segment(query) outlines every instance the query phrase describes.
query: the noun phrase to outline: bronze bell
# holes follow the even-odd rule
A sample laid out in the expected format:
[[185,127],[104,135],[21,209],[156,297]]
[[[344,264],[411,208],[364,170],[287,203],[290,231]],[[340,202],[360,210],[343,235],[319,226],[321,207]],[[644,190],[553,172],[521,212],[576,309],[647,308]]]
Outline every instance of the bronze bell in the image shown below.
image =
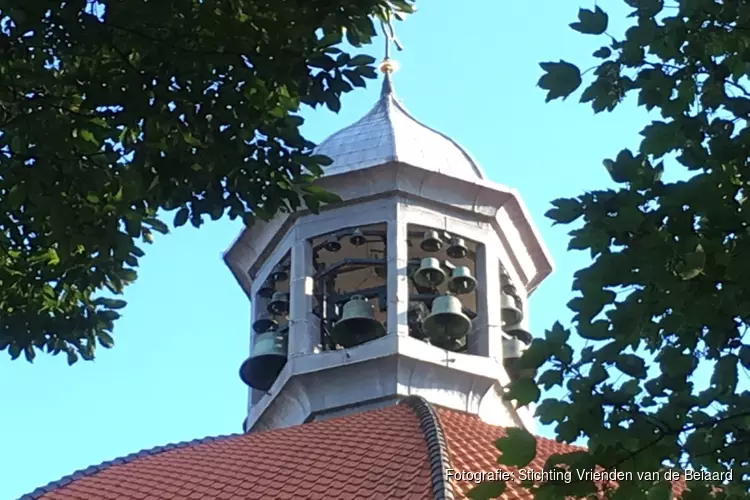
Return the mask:
[[276,316],[280,316],[288,314],[289,310],[289,299],[286,293],[282,292],[277,292],[273,294],[272,298],[267,307],[267,311],[271,314]]
[[519,340],[526,345],[530,345],[533,340],[532,334],[526,330],[522,328],[517,324],[513,325],[510,325],[503,330],[505,334],[511,337]]
[[252,325],[252,329],[258,334],[262,334],[271,331],[276,331],[278,328],[278,323],[266,312],[261,312],[255,320]]
[[511,379],[517,379],[521,377],[534,377],[536,370],[532,369],[525,369],[521,367],[520,359],[528,344],[514,337],[504,335],[502,339],[504,364],[507,372]]
[[464,266],[460,266],[453,269],[451,273],[451,277],[448,284],[448,287],[451,292],[457,295],[465,294],[473,292],[476,287],[476,280],[471,274],[469,268]]
[[279,331],[266,333],[255,336],[251,355],[242,365],[240,369],[240,378],[244,383],[253,388],[264,392],[270,389],[287,362],[288,332],[286,328]]
[[420,248],[424,251],[429,252],[435,252],[439,251],[442,247],[442,242],[437,231],[432,230],[425,232]]
[[271,279],[276,282],[282,282],[286,281],[289,277],[286,266],[281,265],[277,265],[274,269],[271,275]]
[[366,243],[366,239],[360,229],[355,229],[349,238],[349,242],[354,246],[361,246]]
[[331,332],[331,336],[333,341],[345,348],[353,347],[380,337],[384,336],[386,332],[384,326],[378,321],[374,317],[372,306],[365,297],[359,295],[355,295],[344,305],[341,319],[335,324]]
[[468,249],[465,244],[465,240],[463,238],[455,237],[450,240],[450,246],[446,249],[446,253],[450,258],[457,259],[461,259],[465,258],[468,254]]
[[421,260],[421,265],[414,274],[412,279],[416,285],[425,288],[434,289],[443,283],[446,277],[445,273],[440,266],[438,259],[434,258],[425,258]]
[[467,334],[471,326],[471,320],[462,312],[462,305],[460,301],[457,297],[450,295],[443,295],[434,299],[432,306],[432,312],[425,320],[423,326],[424,330],[431,342],[437,345],[447,342],[450,339],[459,339]]
[[275,291],[275,283],[269,279],[264,282],[258,290],[257,295],[262,298],[271,298],[271,297]]
[[514,297],[502,291],[501,296],[501,316],[503,324],[508,326],[517,325],[522,321],[523,317],[522,311],[517,306]]
[[336,239],[334,238],[328,238],[324,244],[324,248],[328,251],[334,253],[340,251],[342,247],[341,243]]

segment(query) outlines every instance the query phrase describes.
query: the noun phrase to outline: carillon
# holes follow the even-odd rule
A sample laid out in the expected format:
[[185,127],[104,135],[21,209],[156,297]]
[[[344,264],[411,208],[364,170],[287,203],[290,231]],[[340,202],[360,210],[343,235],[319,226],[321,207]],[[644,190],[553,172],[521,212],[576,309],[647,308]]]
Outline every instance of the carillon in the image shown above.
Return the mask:
[[302,209],[247,228],[225,258],[251,300],[253,319],[249,355],[240,370],[241,380],[251,388],[246,430],[282,426],[417,394],[437,398],[442,405],[476,413],[483,419],[506,419],[516,425],[520,418],[507,416],[502,386],[507,380],[534,374],[522,371],[518,361],[530,344],[528,297],[551,270],[551,263],[516,191],[488,180],[482,169],[460,145],[416,120],[396,97],[390,77],[396,66],[387,56],[381,67],[385,75],[380,98],[363,118],[323,141],[313,154],[331,158],[318,182],[320,187],[338,195],[340,202],[328,204],[317,214]]

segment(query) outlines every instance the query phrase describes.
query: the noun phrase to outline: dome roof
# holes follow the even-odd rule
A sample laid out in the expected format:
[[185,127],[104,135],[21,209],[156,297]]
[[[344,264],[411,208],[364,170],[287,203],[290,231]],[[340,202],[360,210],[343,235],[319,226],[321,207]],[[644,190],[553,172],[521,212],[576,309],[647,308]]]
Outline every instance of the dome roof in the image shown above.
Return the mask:
[[[80,471],[24,496],[21,500],[160,500],[175,499],[222,500],[281,499],[361,499],[382,498],[405,499],[442,499],[463,497],[475,484],[448,478],[446,471],[497,471],[495,440],[503,434],[503,428],[484,423],[476,416],[432,406],[420,397],[411,396],[392,406],[286,428],[206,439],[151,449]],[[570,452],[579,448],[537,437],[537,455],[529,467],[539,472],[550,455]],[[516,483],[507,483],[507,498],[530,499],[530,494]],[[676,491],[685,487],[683,482],[674,485]]]
[[322,154],[333,159],[335,163],[325,168],[325,175],[335,175],[385,164],[391,162],[399,162],[456,177],[468,179],[485,178],[480,167],[461,146],[445,135],[423,124],[411,116],[395,95],[389,76],[385,76],[379,100],[369,112],[355,123],[333,134],[320,144],[316,150],[316,154]]

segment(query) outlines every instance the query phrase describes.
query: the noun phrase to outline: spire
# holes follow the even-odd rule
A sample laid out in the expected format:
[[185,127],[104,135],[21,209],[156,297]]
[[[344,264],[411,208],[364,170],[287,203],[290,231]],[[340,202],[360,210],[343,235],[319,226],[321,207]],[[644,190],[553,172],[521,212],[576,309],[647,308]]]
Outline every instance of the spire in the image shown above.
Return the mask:
[[400,51],[404,49],[396,37],[394,28],[390,20],[386,21],[381,21],[381,26],[385,39],[385,53],[384,58],[379,67],[380,71],[384,74],[384,78],[381,95],[385,96],[393,93],[393,88],[390,75],[398,69],[398,63],[390,58],[390,49],[392,44]]

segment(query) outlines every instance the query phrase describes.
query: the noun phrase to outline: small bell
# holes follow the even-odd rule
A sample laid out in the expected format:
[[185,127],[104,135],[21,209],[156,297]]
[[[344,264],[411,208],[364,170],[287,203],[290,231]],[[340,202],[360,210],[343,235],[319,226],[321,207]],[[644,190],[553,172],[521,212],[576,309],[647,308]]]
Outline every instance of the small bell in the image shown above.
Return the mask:
[[349,239],[349,242],[354,246],[361,246],[366,243],[366,239],[361,230],[357,228],[354,230]]
[[450,258],[457,259],[461,259],[465,258],[468,254],[468,249],[465,244],[465,240],[463,238],[455,237],[450,240],[450,246],[446,249],[446,253]]
[[423,326],[426,333],[431,342],[436,344],[445,343],[449,339],[458,339],[466,335],[470,329],[471,325],[471,320],[462,312],[462,305],[460,301],[457,297],[450,295],[443,295],[434,299],[432,306],[432,312],[425,320]]
[[429,252],[435,252],[439,251],[442,247],[442,242],[437,231],[432,230],[425,232],[420,248],[424,251]]
[[416,285],[425,288],[434,289],[443,283],[446,277],[445,273],[440,266],[438,259],[434,258],[425,258],[421,260],[421,264],[418,270],[414,274],[412,279]]
[[375,339],[384,336],[386,332],[384,326],[377,320],[374,317],[372,306],[365,297],[359,295],[355,295],[344,305],[341,319],[336,323],[331,331],[332,340],[345,348],[350,348]]
[[329,237],[324,244],[324,248],[328,251],[334,253],[340,251],[342,247],[341,243],[336,239],[330,238]]
[[407,314],[407,321],[409,328],[409,332],[411,336],[420,339],[426,338],[423,328],[423,322],[428,316],[430,312],[423,302],[409,302]]
[[476,280],[471,274],[469,268],[464,266],[453,268],[448,285],[449,290],[456,295],[460,295],[470,293],[474,291],[476,287]]
[[504,335],[502,339],[504,365],[509,376],[513,380],[523,377],[534,377],[536,370],[532,369],[523,369],[520,363],[520,359],[523,353],[526,349],[528,345],[517,338]]
[[518,324],[523,320],[523,315],[520,309],[516,305],[515,299],[510,295],[503,292],[501,295],[501,317],[504,325],[510,326]]
[[267,312],[261,312],[253,323],[251,328],[258,334],[263,334],[270,331],[276,331],[279,325],[276,320],[271,317]]
[[275,291],[275,283],[270,279],[265,281],[261,287],[258,290],[257,294],[259,297],[267,299],[271,297]]
[[530,345],[533,340],[532,334],[520,326],[518,324],[503,328],[504,333],[511,337],[519,340],[526,345]]
[[287,294],[283,292],[275,292],[273,296],[267,307],[267,311],[271,314],[278,316],[284,315],[288,314],[289,310],[289,300]]
[[282,282],[286,281],[289,277],[286,266],[281,265],[277,265],[274,269],[271,275],[271,279],[276,282]]

